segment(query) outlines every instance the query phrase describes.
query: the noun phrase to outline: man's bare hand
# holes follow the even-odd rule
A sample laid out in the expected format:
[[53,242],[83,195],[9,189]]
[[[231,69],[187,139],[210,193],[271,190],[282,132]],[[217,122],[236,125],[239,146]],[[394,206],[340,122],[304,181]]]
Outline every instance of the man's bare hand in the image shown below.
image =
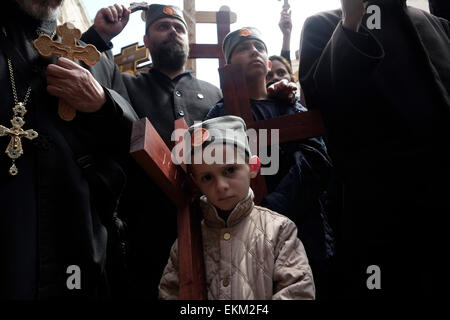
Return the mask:
[[94,27],[97,32],[102,38],[107,43],[116,36],[121,33],[129,21],[129,17],[131,12],[126,7],[122,5],[115,4],[114,6],[110,6],[102,9],[98,11],[96,16],[94,20]]
[[285,6],[284,6],[282,11],[281,14],[279,25],[281,31],[284,36],[290,36],[292,31],[292,21],[290,7],[289,5]]
[[365,13],[365,6],[362,0],[341,0],[342,10],[343,22],[343,26],[347,29],[354,31],[358,31],[360,24],[361,26],[362,19]]
[[298,89],[295,83],[289,82],[288,80],[284,79],[280,81],[275,83],[268,87],[267,91],[270,98],[274,98],[286,101],[292,104],[296,101],[296,93]]
[[50,64],[47,68],[46,74],[47,80],[47,89],[48,93],[64,100],[72,107],[81,112],[90,113],[100,110],[106,101],[105,93],[103,88],[92,75],[91,73],[74,62],[65,58],[59,58],[55,64]]

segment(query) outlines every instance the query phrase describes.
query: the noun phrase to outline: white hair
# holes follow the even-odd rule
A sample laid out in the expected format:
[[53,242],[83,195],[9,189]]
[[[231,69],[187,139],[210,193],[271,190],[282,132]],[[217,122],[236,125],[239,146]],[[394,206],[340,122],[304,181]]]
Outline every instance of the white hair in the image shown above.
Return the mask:
[[[23,10],[36,19],[41,20],[54,20],[58,18],[63,1],[64,0],[16,0],[23,9]],[[50,5],[53,4],[53,6]]]

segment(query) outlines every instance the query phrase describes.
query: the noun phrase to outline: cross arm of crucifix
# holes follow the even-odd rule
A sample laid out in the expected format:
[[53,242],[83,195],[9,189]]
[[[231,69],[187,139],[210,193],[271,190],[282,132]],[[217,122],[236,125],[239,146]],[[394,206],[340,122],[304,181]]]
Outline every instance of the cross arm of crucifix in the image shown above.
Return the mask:
[[[324,126],[320,112],[316,110],[259,121],[255,121],[252,114],[250,101],[244,72],[239,65],[228,64],[224,67],[219,69],[224,100],[227,114],[239,116],[246,122],[247,128],[272,130],[274,129],[278,130],[279,136],[279,143],[301,140],[314,137],[322,136],[325,132]],[[267,188],[263,177],[259,174],[256,179],[252,180],[252,188],[255,194],[255,201],[258,205],[262,201],[267,192]],[[266,145],[272,145],[270,140],[271,136],[270,132],[267,136],[268,140]],[[258,140],[257,144],[260,148],[266,146]]]
[[279,130],[280,137],[279,142],[286,142],[321,136],[325,133],[325,129],[321,115],[318,110],[311,110],[306,112],[293,114],[260,121],[254,121],[251,109],[250,100],[248,95],[247,84],[245,79],[244,72],[239,66],[230,64],[220,69],[221,85],[223,93],[225,106],[228,114],[236,115],[243,118],[246,123],[248,128],[273,130],[274,129]]
[[21,139],[24,138],[32,140],[38,137],[37,132],[31,129],[24,131],[22,128],[25,122],[20,121],[16,118],[11,121],[13,125],[12,129],[0,125],[0,137],[7,136],[11,138],[7,148],[6,152],[11,159],[16,159],[20,158],[23,154],[22,142]]
[[1,125],[0,126],[0,137],[3,136],[7,136],[5,135],[9,134],[9,130],[8,128]]

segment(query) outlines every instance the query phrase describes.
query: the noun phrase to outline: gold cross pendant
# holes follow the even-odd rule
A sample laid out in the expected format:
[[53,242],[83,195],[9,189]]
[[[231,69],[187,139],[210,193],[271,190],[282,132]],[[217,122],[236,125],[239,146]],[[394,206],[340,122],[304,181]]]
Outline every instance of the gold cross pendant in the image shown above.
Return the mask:
[[11,176],[15,176],[18,174],[18,170],[14,162],[23,155],[22,138],[26,138],[32,140],[38,137],[38,133],[32,129],[24,131],[22,128],[26,122],[20,117],[15,116],[11,121],[13,128],[8,128],[0,125],[0,137],[7,136],[11,138],[10,142],[5,152],[13,161],[13,164],[10,169],[9,172]]

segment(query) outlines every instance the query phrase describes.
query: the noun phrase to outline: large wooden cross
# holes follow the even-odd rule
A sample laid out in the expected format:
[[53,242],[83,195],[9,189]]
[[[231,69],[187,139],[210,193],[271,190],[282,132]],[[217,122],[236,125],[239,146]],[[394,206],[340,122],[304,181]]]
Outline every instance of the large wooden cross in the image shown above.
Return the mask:
[[[221,7],[218,12],[196,11],[195,6],[195,0],[184,0],[184,14],[188,25],[188,29],[190,48],[190,53],[187,68],[192,70],[196,70],[196,65],[193,59],[206,58],[219,59],[219,66],[222,67],[225,65],[225,60],[222,51],[222,44],[225,37],[230,31],[230,24],[237,22],[237,15],[231,11],[229,7],[225,6]],[[196,44],[196,23],[206,23],[217,24],[217,30],[218,44]]]
[[[147,173],[161,188],[178,208],[179,282],[179,298],[183,300],[201,300],[206,299],[206,290],[205,271],[201,233],[201,213],[193,200],[192,183],[182,166],[176,166],[172,161],[171,152],[148,119],[144,119],[134,123],[131,145],[131,154]],[[324,129],[319,112],[311,111],[257,122],[253,120],[247,87],[242,69],[235,65],[228,65],[220,69],[222,89],[228,114],[240,116],[246,121],[248,128],[261,129],[278,129],[280,133],[279,143],[324,135]],[[261,175],[252,186],[256,197],[255,202],[259,204],[266,192],[265,181]],[[187,129],[187,125],[183,118],[175,121],[175,129]],[[271,140],[266,143],[271,144]]]
[[[53,41],[48,35],[42,34],[39,38],[34,41],[34,45],[41,56],[48,58],[55,55],[69,59],[73,61],[81,60],[89,66],[93,66],[100,60],[101,56],[100,52],[92,45],[81,46],[76,43],[81,37],[81,31],[77,29],[70,23],[66,23],[56,28],[57,33],[61,38],[61,42]],[[68,104],[64,100],[60,100],[59,104],[58,113],[61,118],[66,121],[70,121],[74,119],[77,111]]]
[[[241,117],[246,123],[248,129],[254,129],[257,131],[261,129],[268,129],[268,134],[267,147],[273,143],[270,140],[271,135],[270,130],[279,130],[279,143],[300,140],[324,135],[325,131],[321,115],[318,110],[311,111],[259,121],[255,121],[252,114],[244,72],[239,65],[227,65],[219,70],[224,100],[227,114]],[[252,180],[252,188],[255,194],[255,203],[260,204],[267,192],[265,180],[260,174],[256,179]],[[250,141],[251,144],[258,146],[265,146],[256,141]]]
[[[201,230],[201,214],[194,195],[192,182],[183,167],[175,165],[172,161],[171,152],[148,119],[144,118],[134,124],[131,145],[131,154],[144,169],[149,176],[154,180],[177,207],[178,211],[177,215],[178,237],[179,267],[179,300],[206,300],[205,270],[203,256]],[[184,119],[175,120],[175,129],[187,129],[188,127]],[[181,139],[178,143],[183,143]]]

